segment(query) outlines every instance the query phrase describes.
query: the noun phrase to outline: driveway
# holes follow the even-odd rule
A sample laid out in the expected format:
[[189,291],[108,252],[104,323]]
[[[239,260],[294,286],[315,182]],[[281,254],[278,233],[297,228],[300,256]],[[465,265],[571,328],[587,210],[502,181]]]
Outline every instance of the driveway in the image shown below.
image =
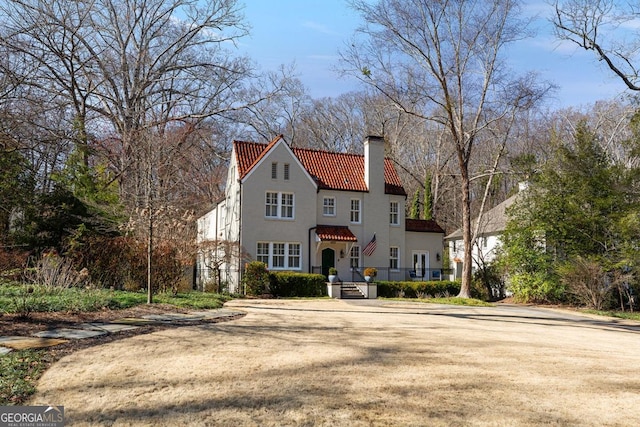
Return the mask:
[[244,318],[230,322],[173,329],[129,338],[84,350],[61,359],[42,378],[32,404],[64,405],[67,425],[266,426],[529,426],[546,425],[569,426],[640,426],[640,326],[636,323],[581,316],[568,312],[519,306],[461,307],[378,300],[234,300],[225,305],[249,313]]

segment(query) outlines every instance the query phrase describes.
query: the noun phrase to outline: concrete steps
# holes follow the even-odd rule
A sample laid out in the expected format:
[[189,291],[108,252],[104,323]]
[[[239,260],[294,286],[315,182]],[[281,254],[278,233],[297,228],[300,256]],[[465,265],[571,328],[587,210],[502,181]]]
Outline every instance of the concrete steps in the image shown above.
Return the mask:
[[343,283],[341,286],[341,299],[365,299],[365,296],[359,288],[355,284],[351,283]]

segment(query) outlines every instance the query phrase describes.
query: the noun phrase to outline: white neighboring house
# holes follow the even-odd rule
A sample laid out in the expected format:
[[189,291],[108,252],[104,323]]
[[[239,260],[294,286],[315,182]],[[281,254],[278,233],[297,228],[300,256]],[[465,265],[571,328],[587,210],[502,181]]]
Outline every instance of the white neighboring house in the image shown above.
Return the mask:
[[[508,220],[506,211],[517,199],[520,193],[518,193],[486,212],[481,217],[480,224],[478,230],[478,235],[473,245],[472,252],[472,272],[492,262],[496,256],[501,243],[501,237],[505,229]],[[464,247],[462,229],[458,229],[445,237],[445,243],[448,247],[452,272],[449,279],[454,280],[461,278],[463,269]],[[471,223],[472,228],[476,225],[478,219],[476,216]],[[526,188],[521,184],[520,191]]]
[[[263,261],[273,270],[321,273],[327,275],[330,267],[335,267],[342,282],[364,281],[362,274],[364,267],[377,267],[379,280],[441,279],[444,230],[434,221],[405,219],[406,193],[392,162],[384,157],[384,139],[370,135],[364,142],[364,155],[340,153],[289,147],[281,135],[268,144],[234,141],[224,198],[216,203],[213,209],[197,220],[199,246],[217,249],[200,251],[198,258],[198,280],[200,285],[211,279],[213,273],[208,266],[219,265],[221,279],[227,283],[231,292],[241,292],[240,286],[244,265],[249,260]],[[222,246],[215,243],[228,242]]]

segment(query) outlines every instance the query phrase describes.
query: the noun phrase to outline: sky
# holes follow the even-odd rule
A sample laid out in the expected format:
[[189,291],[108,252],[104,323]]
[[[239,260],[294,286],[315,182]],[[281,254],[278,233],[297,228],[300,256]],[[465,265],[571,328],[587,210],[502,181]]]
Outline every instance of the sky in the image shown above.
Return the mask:
[[[242,52],[251,57],[262,70],[276,70],[281,65],[295,64],[295,72],[313,98],[334,97],[360,88],[354,79],[339,76],[334,70],[339,64],[338,51],[343,48],[361,22],[359,16],[349,8],[345,0],[240,0],[244,7],[245,20],[252,28],[250,36],[241,39],[239,46]],[[532,23],[538,34],[533,38],[522,41],[513,47],[509,59],[510,65],[515,71],[524,73],[531,71],[538,73],[540,79],[554,83],[559,87],[547,104],[553,108],[577,107],[582,109],[599,100],[611,99],[625,92],[623,83],[612,75],[603,63],[596,60],[592,52],[586,52],[575,46],[558,42],[553,35],[548,20],[552,10],[544,0],[525,1],[524,15],[537,17]]]

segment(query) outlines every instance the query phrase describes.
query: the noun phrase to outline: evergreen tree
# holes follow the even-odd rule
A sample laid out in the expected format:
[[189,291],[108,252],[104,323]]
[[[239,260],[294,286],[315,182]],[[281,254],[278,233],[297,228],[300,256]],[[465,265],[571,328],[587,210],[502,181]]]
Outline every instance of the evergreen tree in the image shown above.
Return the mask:
[[428,171],[425,177],[424,192],[424,219],[429,220],[433,219],[433,195],[431,187],[432,181],[431,175]]
[[419,219],[420,217],[420,207],[419,205],[420,191],[421,190],[417,189],[416,190],[413,197],[410,211],[409,216],[412,219]]
[[634,242],[639,238],[636,225],[638,201],[633,189],[635,171],[612,163],[599,144],[596,136],[582,123],[577,128],[573,143],[561,142],[557,144],[554,154],[533,180],[529,188],[519,199],[509,213],[510,217],[503,240],[504,256],[503,262],[511,274],[512,290],[523,299],[536,300],[548,300],[563,299],[564,292],[557,276],[558,268],[579,258],[595,259],[607,272],[624,265],[634,264],[639,255]]

